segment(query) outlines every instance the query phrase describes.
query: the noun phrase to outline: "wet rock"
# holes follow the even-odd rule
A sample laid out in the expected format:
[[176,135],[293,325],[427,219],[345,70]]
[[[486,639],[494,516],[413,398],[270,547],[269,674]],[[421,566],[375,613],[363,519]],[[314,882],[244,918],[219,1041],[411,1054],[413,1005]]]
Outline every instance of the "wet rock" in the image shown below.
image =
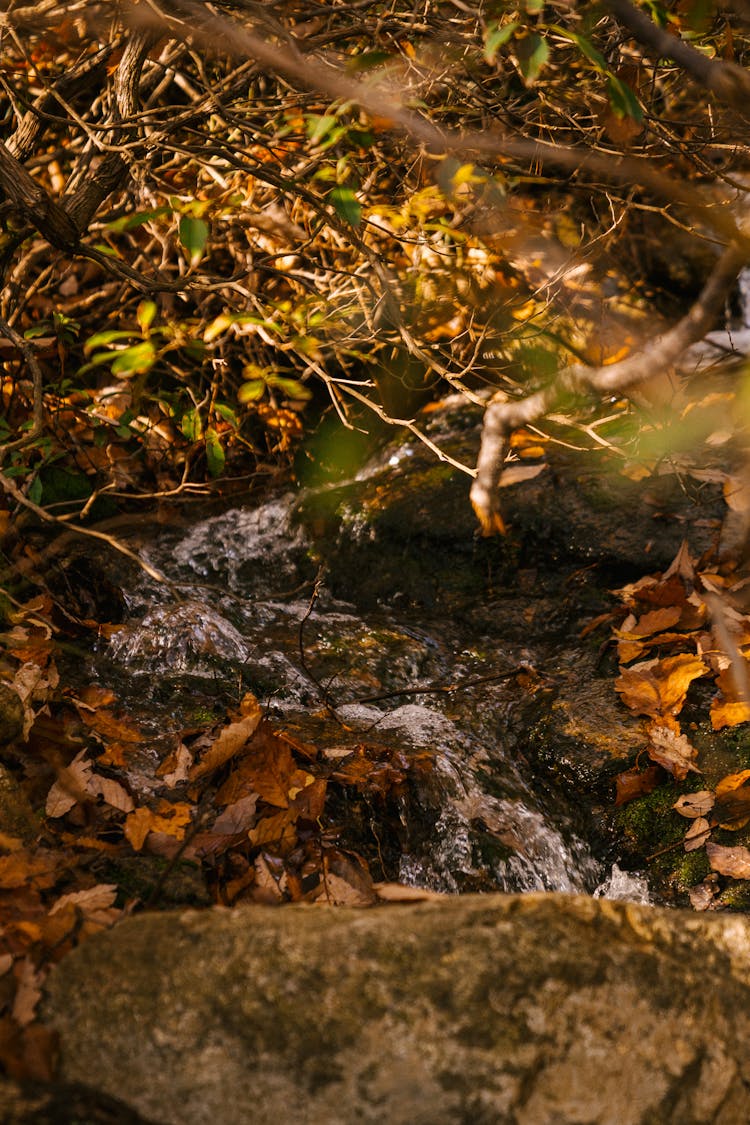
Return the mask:
[[[297,507],[297,519],[312,537],[327,568],[332,592],[363,607],[403,600],[430,607],[453,605],[479,598],[515,576],[520,568],[596,565],[627,572],[648,572],[668,566],[686,536],[697,554],[709,547],[724,509],[717,488],[692,495],[673,474],[633,482],[619,474],[620,465],[589,453],[550,446],[548,468],[536,477],[503,490],[503,509],[511,534],[490,540],[478,538],[476,521],[468,500],[470,478],[450,463],[439,461],[423,443],[399,435],[356,480],[303,493]],[[425,415],[424,429],[435,444],[457,461],[472,466],[478,450],[480,414],[462,405]]]
[[45,1018],[61,1035],[62,1071],[65,1081],[91,1081],[152,1119],[183,1125],[295,1122],[322,1125],[367,1121],[396,1125],[512,1122],[516,1125],[670,1125],[734,1125],[750,1117],[750,921],[702,916],[576,896],[472,896],[364,912],[297,907],[140,916],[83,944],[53,970],[45,1003]]
[[245,662],[249,654],[249,649],[240,633],[225,617],[205,603],[193,599],[176,605],[171,604],[153,607],[139,623],[130,625],[115,633],[110,644],[110,654],[112,658],[128,664],[132,671],[140,673],[211,675],[220,667]]

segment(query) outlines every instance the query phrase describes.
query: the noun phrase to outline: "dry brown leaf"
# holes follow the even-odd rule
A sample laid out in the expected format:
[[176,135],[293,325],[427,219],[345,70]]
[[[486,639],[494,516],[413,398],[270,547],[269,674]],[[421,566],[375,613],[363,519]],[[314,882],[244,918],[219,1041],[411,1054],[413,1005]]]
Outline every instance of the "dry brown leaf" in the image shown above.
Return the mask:
[[127,813],[133,810],[135,806],[133,799],[126,789],[118,781],[93,773],[89,785],[89,790],[92,794],[101,796],[106,804],[120,811]]
[[[278,808],[287,808],[290,800],[289,792],[292,785],[292,779],[297,771],[288,742],[279,738],[269,729],[261,728],[248,749],[248,753],[239,765],[234,778],[234,788],[233,797],[246,794],[250,791],[257,793],[264,801]],[[223,786],[221,798],[226,799]]]
[[198,763],[190,769],[189,775],[190,781],[195,781],[213,772],[237,755],[256,731],[262,719],[262,709],[257,700],[251,693],[247,693],[241,704],[241,718],[223,728],[216,739]]
[[234,835],[246,832],[253,824],[256,818],[257,796],[253,794],[242,798],[232,804],[227,806],[217,818],[210,831],[220,835]]
[[707,819],[699,817],[692,821],[686,833],[684,840],[684,848],[687,853],[698,849],[704,844],[710,835],[711,827]]
[[739,879],[750,879],[750,850],[745,846],[727,847],[709,842],[706,846],[706,850],[712,871]]
[[658,766],[654,765],[642,770],[636,767],[621,773],[616,777],[616,794],[615,805],[620,806],[651,792],[656,788],[661,773]]
[[700,912],[716,908],[715,900],[719,890],[717,878],[715,874],[710,876],[700,884],[691,888],[688,892],[691,904],[694,910]]
[[86,756],[85,750],[79,753],[69,766],[59,772],[58,778],[51,787],[46,800],[45,811],[48,817],[55,818],[63,816],[77,803],[86,799],[91,796],[90,786],[93,764]]
[[750,785],[740,785],[733,788],[726,788],[720,794],[717,786],[717,796],[715,808],[715,818],[720,822],[720,827],[734,831],[741,829],[750,821]]
[[190,768],[193,763],[193,757],[190,751],[181,741],[176,748],[160,765],[155,774],[162,779],[164,785],[170,789],[183,782],[188,780]]
[[139,807],[129,814],[124,825],[124,834],[135,851],[140,851],[150,832],[165,834],[179,840],[183,839],[186,828],[191,819],[192,806],[183,803],[171,804],[166,801],[160,801],[156,812],[146,807]]
[[86,915],[106,910],[114,905],[118,890],[118,886],[111,884],[99,884],[93,887],[80,891],[66,894],[57,899],[49,911],[50,916],[71,905],[82,911]]
[[682,816],[691,819],[707,816],[713,807],[715,799],[714,793],[708,790],[705,790],[681,795],[672,807]]
[[639,618],[628,631],[623,624],[623,632],[627,632],[630,639],[641,639],[650,636],[655,633],[662,632],[679,622],[682,612],[681,607],[669,606],[648,611]]
[[739,772],[727,775],[718,782],[715,789],[716,796],[718,797],[743,787],[750,778],[750,768]]
[[652,718],[664,717],[678,713],[684,704],[688,689],[693,680],[706,674],[709,670],[706,664],[696,656],[686,653],[655,660],[646,661],[623,670],[615,685],[615,689],[621,696],[624,702],[634,713],[648,716]]
[[683,780],[689,771],[701,773],[695,764],[697,757],[697,750],[692,745],[684,734],[679,733],[669,726],[653,724],[648,730],[649,744],[647,751],[651,758],[666,769],[678,780]]
[[29,853],[27,850],[0,857],[0,889],[6,890],[20,888],[27,884],[40,888],[50,887],[55,882],[55,871],[60,861],[58,856],[48,852]]
[[296,836],[295,821],[298,814],[289,810],[284,810],[270,817],[266,817],[258,821],[257,825],[248,832],[248,838],[254,846],[265,846],[270,845],[273,851],[285,850],[296,842]]

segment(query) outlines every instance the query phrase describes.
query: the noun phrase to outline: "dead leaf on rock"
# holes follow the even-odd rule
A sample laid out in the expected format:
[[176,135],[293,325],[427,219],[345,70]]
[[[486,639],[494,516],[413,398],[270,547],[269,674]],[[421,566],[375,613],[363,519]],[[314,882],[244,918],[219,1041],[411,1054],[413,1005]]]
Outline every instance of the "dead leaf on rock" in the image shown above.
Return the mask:
[[285,740],[279,738],[269,729],[262,728],[257,734],[233,777],[235,788],[241,785],[258,794],[264,801],[278,808],[287,808],[290,800],[289,792],[292,785],[292,778],[297,768],[293,759],[289,743]]
[[193,763],[193,757],[190,751],[181,741],[174,751],[163,761],[156,772],[156,776],[161,778],[165,786],[170,789],[183,782],[188,780],[190,768]]
[[257,796],[253,794],[242,798],[233,804],[227,806],[217,818],[212,827],[211,831],[220,835],[233,835],[246,832],[252,825],[256,818]]
[[691,823],[686,833],[684,840],[684,848],[687,853],[698,849],[704,844],[710,835],[711,830],[711,826],[706,818],[702,817],[697,817]]
[[676,780],[683,780],[690,771],[701,773],[695,764],[698,752],[684,735],[667,726],[653,724],[648,731],[649,743],[647,750],[650,757],[674,776]]
[[706,817],[713,807],[715,799],[714,792],[707,790],[681,795],[672,807],[682,816],[693,819],[700,817]]
[[742,701],[733,702],[717,697],[712,700],[710,714],[712,729],[716,731],[750,721],[750,703]]
[[141,850],[150,832],[165,834],[182,841],[187,826],[191,819],[192,806],[185,804],[171,804],[166,801],[161,801],[156,812],[144,806],[137,808],[126,817],[123,832],[135,851]]
[[660,770],[658,766],[654,765],[642,770],[636,767],[621,773],[616,777],[616,794],[615,805],[620,806],[651,792],[656,788],[660,777]]
[[715,899],[719,891],[718,881],[717,876],[714,874],[709,876],[701,883],[691,888],[688,893],[691,904],[694,910],[701,912],[708,910],[716,909]]
[[706,850],[711,868],[715,872],[738,879],[750,879],[750,851],[746,846],[728,847],[709,842],[706,846]]
[[695,656],[685,653],[654,660],[645,661],[623,670],[615,685],[615,690],[620,694],[623,701],[633,712],[655,718],[677,714],[684,704],[689,687],[693,680],[706,674],[709,670],[706,664]]

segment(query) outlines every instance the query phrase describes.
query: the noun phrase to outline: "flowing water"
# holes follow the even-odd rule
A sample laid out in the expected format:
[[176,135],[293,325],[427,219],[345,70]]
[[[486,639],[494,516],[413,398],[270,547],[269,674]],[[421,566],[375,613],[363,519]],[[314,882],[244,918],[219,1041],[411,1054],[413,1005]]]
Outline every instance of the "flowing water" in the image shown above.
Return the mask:
[[163,715],[166,701],[179,727],[204,685],[235,682],[258,696],[270,713],[334,755],[343,728],[349,738],[395,744],[408,754],[429,751],[433,764],[428,780],[422,779],[398,808],[398,840],[388,878],[439,891],[485,890],[582,892],[648,902],[646,881],[615,868],[607,871],[582,838],[576,811],[545,787],[541,793],[526,763],[503,744],[513,686],[488,683],[464,692],[410,694],[415,686],[469,679],[485,670],[520,665],[532,655],[520,644],[513,646],[483,634],[479,653],[472,627],[437,609],[379,606],[365,611],[330,594],[324,581],[315,586],[314,548],[295,516],[297,498],[290,493],[254,507],[238,508],[202,520],[186,532],[165,531],[141,544],[141,551],[179,587],[181,602],[141,574],[125,592],[129,608],[127,626],[114,636],[105,655],[124,674],[131,705]]

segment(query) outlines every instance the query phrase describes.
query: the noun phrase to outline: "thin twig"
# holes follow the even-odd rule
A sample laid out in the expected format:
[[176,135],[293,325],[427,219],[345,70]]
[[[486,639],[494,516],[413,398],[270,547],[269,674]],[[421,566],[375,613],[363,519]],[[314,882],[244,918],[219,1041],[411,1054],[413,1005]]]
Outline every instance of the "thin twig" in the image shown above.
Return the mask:
[[114,550],[130,559],[143,569],[145,573],[158,582],[171,586],[169,579],[119,540],[108,534],[67,522],[49,512],[24,496],[13,480],[0,472],[0,487],[18,503],[46,522],[55,524],[68,531],[104,542]]

